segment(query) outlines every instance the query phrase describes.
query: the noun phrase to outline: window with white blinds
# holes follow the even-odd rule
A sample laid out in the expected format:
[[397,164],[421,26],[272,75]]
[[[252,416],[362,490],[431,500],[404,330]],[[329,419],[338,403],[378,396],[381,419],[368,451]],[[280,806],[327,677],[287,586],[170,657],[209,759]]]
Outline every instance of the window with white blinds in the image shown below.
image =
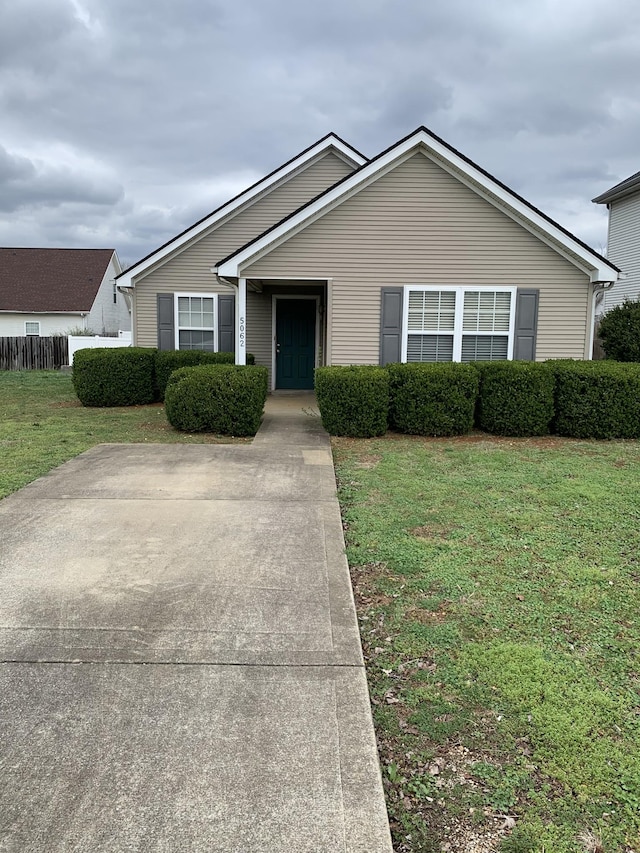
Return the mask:
[[176,294],[176,315],[177,349],[193,349],[213,351],[216,349],[215,342],[215,297],[197,295]]
[[418,362],[493,360],[504,360],[512,358],[516,287],[462,287],[406,286],[405,291],[405,327],[403,357],[405,361]]
[[453,334],[455,327],[456,295],[455,291],[441,290],[410,290],[408,296],[408,316],[407,361],[453,361]]

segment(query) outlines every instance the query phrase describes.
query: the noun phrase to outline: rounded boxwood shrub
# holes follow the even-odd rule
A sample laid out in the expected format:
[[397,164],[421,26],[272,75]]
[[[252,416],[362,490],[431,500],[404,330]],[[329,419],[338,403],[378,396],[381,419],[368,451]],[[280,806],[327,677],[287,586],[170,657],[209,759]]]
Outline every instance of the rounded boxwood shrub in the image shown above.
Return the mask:
[[634,301],[628,300],[608,311],[600,321],[598,329],[598,336],[601,340],[607,358],[623,362],[640,362],[640,299]]
[[[156,387],[158,399],[163,400],[168,379],[172,372],[182,367],[204,364],[235,364],[235,354],[227,352],[213,352],[201,350],[176,350],[168,351],[157,351],[155,368],[156,372]],[[255,357],[247,352],[246,361],[249,366],[255,364]]]
[[456,363],[409,363],[386,365],[390,378],[390,398],[389,421],[393,428],[405,433],[435,436],[459,435],[469,432],[473,426],[475,408],[479,384],[478,372],[473,365]]
[[82,349],[75,353],[72,374],[72,380],[76,394],[84,406],[109,407],[147,404],[154,401],[154,362],[156,350],[152,348],[128,347],[104,348]]
[[235,358],[234,353],[220,353],[201,350],[163,350],[157,352],[155,364],[157,393],[160,400],[164,399],[167,382],[171,373],[180,368],[208,363],[213,364],[234,364]]
[[389,374],[385,368],[374,366],[329,366],[315,369],[315,388],[317,400],[324,428],[332,435],[359,437],[370,437],[382,435],[386,432],[389,406]]
[[268,388],[268,369],[260,366],[245,366],[205,364],[192,367],[183,367],[173,372],[168,379],[165,395],[165,410],[169,421],[175,429],[190,432],[207,432],[237,436],[254,436],[260,425]]
[[608,361],[588,361],[554,360],[545,363],[547,370],[555,376],[555,408],[554,431],[559,435],[578,438],[611,439],[622,438],[640,438],[640,364]]
[[476,423],[479,428],[492,434],[508,436],[538,436],[548,434],[554,414],[554,376],[543,364],[527,361],[475,362],[480,374],[480,386],[478,404],[476,412]]

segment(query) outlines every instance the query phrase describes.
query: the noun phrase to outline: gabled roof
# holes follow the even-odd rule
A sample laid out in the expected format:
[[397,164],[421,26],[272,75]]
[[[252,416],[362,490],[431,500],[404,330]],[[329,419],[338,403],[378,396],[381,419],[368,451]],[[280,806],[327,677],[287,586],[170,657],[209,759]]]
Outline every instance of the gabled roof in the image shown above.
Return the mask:
[[131,287],[133,279],[181,247],[225,218],[244,205],[252,201],[289,175],[302,168],[313,160],[331,151],[357,168],[368,161],[366,157],[334,133],[330,132],[294,157],[234,197],[134,264],[118,276],[119,286]]
[[618,268],[583,242],[508,187],[422,125],[415,131],[370,160],[351,175],[346,176],[323,193],[218,263],[216,272],[223,277],[237,277],[241,266],[274,248],[340,203],[393,165],[397,161],[420,149],[446,170],[469,186],[504,212],[554,248],[590,275],[591,281],[611,281],[617,279]]
[[109,264],[115,253],[115,249],[61,249],[39,248],[0,248],[0,311],[49,313],[53,312],[84,313],[90,311]]
[[637,172],[614,186],[600,195],[591,200],[595,203],[608,203],[633,193],[640,190],[640,172]]

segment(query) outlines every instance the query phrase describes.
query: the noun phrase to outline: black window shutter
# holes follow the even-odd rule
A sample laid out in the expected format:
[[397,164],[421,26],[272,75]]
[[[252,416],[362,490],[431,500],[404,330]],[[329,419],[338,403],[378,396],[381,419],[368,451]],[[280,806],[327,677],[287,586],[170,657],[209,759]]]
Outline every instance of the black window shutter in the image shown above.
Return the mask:
[[401,358],[402,342],[403,287],[383,287],[381,291],[381,322],[380,345],[380,364],[384,366],[389,363],[400,362]]
[[218,350],[221,352],[235,352],[235,297],[232,295],[218,295]]
[[534,361],[536,356],[536,345],[538,314],[539,290],[517,289],[514,347],[514,359]]
[[174,294],[159,293],[157,296],[157,304],[158,350],[175,350],[174,307]]

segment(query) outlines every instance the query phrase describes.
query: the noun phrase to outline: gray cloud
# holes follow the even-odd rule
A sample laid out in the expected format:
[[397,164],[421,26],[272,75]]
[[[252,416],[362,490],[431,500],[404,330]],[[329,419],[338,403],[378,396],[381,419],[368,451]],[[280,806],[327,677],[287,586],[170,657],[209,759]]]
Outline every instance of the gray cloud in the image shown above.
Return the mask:
[[516,4],[503,0],[402,0],[328,0],[312,6],[287,0],[160,0],[147,4],[139,0],[0,0],[0,114],[0,238],[4,243],[29,244],[36,233],[41,245],[115,245],[124,259],[135,260],[331,129],[371,156],[423,123],[597,248],[604,246],[606,214],[588,199],[639,168],[636,139],[640,138],[640,98],[636,83],[640,69],[640,7],[632,0],[523,0]]
[[43,163],[35,162],[24,156],[12,154],[0,145],[0,212],[13,214],[25,208],[43,207],[57,207],[64,204],[78,203],[108,207],[115,205],[123,196],[123,190],[121,186],[101,176],[60,164]]

